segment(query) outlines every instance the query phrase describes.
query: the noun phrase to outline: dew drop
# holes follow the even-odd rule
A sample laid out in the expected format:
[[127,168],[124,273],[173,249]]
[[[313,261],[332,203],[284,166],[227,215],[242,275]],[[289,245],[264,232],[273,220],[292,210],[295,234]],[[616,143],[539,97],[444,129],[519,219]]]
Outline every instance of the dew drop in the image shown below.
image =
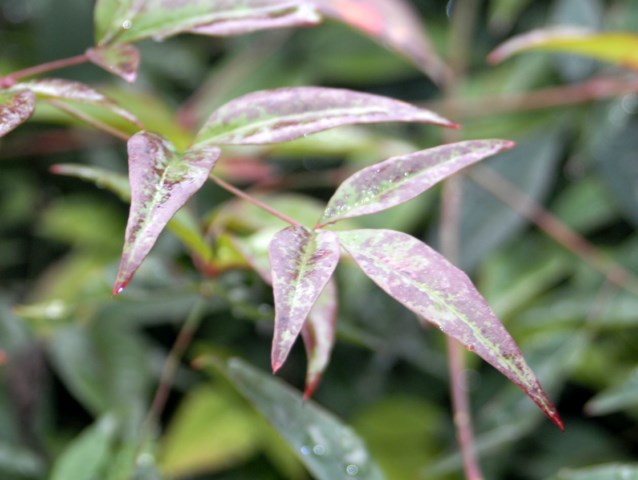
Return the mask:
[[318,444],[313,447],[313,453],[318,456],[322,456],[326,453],[326,449],[324,445]]
[[346,474],[352,477],[357,476],[359,472],[359,467],[353,464],[351,464],[346,467]]
[[132,24],[131,20],[127,20],[129,19],[122,21],[122,28],[126,30],[128,30],[132,28]]
[[311,449],[308,446],[304,445],[300,448],[300,453],[305,456],[307,456],[311,453]]

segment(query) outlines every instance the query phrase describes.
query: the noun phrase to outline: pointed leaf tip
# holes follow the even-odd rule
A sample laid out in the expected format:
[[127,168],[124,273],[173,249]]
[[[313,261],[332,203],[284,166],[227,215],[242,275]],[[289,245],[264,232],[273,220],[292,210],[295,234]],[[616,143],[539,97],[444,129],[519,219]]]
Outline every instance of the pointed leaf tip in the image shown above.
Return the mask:
[[113,289],[113,296],[116,296],[122,293],[125,289],[127,285],[127,283],[125,282],[116,282]]

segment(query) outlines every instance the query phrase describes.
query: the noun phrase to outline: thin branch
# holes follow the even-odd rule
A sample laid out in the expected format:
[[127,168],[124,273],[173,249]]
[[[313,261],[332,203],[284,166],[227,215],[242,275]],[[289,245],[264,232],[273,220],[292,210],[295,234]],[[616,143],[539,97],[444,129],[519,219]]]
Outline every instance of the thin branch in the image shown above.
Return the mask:
[[484,166],[475,166],[469,173],[470,178],[520,214],[535,224],[557,242],[565,247],[604,275],[611,283],[638,295],[638,278],[632,273],[605,255],[585,239],[566,225],[519,189],[507,179],[488,167]]
[[224,189],[238,197],[239,197],[251,203],[261,209],[269,213],[283,221],[295,227],[299,227],[303,226],[290,217],[255,198],[231,185],[215,175],[211,174],[208,178]]
[[6,88],[10,87],[20,80],[24,78],[41,74],[85,63],[89,61],[88,57],[85,53],[80,55],[74,56],[45,63],[17,71],[0,78],[0,88]]

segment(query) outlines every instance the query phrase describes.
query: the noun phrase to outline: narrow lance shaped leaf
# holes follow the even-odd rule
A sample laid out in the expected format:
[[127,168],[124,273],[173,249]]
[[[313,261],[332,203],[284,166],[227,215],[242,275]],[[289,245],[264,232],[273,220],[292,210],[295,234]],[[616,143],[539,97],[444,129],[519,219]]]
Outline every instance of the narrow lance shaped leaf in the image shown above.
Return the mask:
[[5,91],[0,91],[0,137],[5,135],[30,118],[34,111],[35,107],[35,95],[29,90],[7,90]]
[[135,81],[140,61],[140,55],[138,49],[131,45],[125,44],[112,46],[91,48],[86,51],[86,55],[90,61],[107,71],[122,78],[131,83]]
[[419,195],[443,179],[448,177],[460,170],[487,157],[514,146],[514,142],[503,140],[475,140],[444,145],[403,156],[395,157],[360,170],[342,183],[329,201],[319,224],[323,225],[343,219],[374,213],[399,205]]
[[195,146],[201,146],[227,144],[269,144],[289,141],[317,132],[345,125],[390,122],[411,122],[432,124],[454,128],[458,126],[429,110],[422,109],[403,102],[380,96],[341,89],[314,87],[297,87],[255,92],[233,100],[221,107],[211,115],[195,139]]
[[447,335],[454,338],[486,360],[524,391],[557,426],[563,428],[559,415],[524,359],[517,345],[471,282],[467,275],[425,244],[404,233],[388,230],[356,230],[337,232],[341,245],[345,248],[365,274],[369,277],[387,293],[422,318],[436,325]]
[[498,47],[488,55],[488,61],[494,64],[499,63],[520,52],[537,50],[563,52],[581,55],[631,68],[638,69],[638,34],[617,32],[599,33],[581,28],[563,26],[536,30],[513,37]]
[[324,14],[347,24],[373,38],[384,46],[393,50],[405,57],[419,68],[437,83],[444,83],[450,72],[448,68],[437,55],[425,32],[419,15],[409,3],[404,0],[313,0]]
[[304,324],[301,332],[308,360],[304,398],[309,399],[315,391],[328,364],[335,340],[336,332],[337,308],[337,288],[333,278],[327,284],[311,311],[307,320]]
[[133,136],[128,143],[129,167],[129,180],[131,188],[131,206],[126,230],[124,248],[114,288],[114,294],[118,294],[124,289],[170,219],[205,182],[220,153],[219,148],[202,149],[179,154],[167,140],[155,134],[144,131]]
[[272,351],[272,367],[275,372],[282,366],[313,306],[332,275],[339,260],[339,244],[335,233],[330,231],[311,232],[300,226],[293,226],[278,232],[272,240],[269,251],[275,307],[275,326]]

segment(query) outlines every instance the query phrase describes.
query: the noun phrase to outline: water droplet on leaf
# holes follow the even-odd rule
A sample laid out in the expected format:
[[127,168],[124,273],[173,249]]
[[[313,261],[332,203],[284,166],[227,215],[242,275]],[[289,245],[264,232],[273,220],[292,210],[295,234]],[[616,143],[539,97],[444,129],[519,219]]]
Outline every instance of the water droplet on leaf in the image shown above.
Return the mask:
[[351,464],[346,467],[346,474],[352,477],[357,476],[357,475],[359,471],[359,467],[353,464]]

